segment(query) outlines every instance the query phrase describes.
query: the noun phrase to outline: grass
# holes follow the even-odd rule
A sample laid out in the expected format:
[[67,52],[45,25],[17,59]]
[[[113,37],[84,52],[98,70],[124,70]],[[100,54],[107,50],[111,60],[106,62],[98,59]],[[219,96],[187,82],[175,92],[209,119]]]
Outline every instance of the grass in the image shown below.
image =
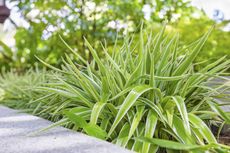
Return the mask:
[[[101,59],[86,39],[86,44],[93,57],[93,61],[89,63],[75,52],[64,42],[71,51],[76,55],[74,60],[68,54],[63,60],[63,65],[61,69],[57,69],[46,63],[40,60],[44,64],[54,70],[54,72],[32,72],[20,77],[10,74],[6,74],[0,81],[0,87],[5,90],[5,98],[4,103],[12,107],[25,109],[33,114],[38,115],[56,122],[53,125],[42,130],[43,131],[58,125],[63,125],[74,130],[83,132],[89,135],[106,140],[121,146],[137,152],[147,153],[154,152],[193,152],[198,153],[206,151],[215,152],[227,152],[230,147],[218,143],[216,138],[210,129],[210,124],[230,124],[230,118],[229,113],[223,111],[216,100],[217,97],[225,97],[225,95],[218,90],[228,84],[210,87],[207,83],[214,78],[227,79],[222,76],[230,66],[230,60],[225,60],[225,57],[218,60],[197,71],[193,70],[195,65],[194,60],[199,54],[212,29],[203,35],[202,37],[185,47],[179,47],[179,35],[177,34],[170,38],[164,35],[165,26],[154,38],[150,33],[145,33],[141,30],[138,43],[133,42],[131,38],[125,38],[123,47],[114,46],[113,54],[109,54],[106,45],[102,45],[105,58]],[[80,60],[83,65],[76,62]]]

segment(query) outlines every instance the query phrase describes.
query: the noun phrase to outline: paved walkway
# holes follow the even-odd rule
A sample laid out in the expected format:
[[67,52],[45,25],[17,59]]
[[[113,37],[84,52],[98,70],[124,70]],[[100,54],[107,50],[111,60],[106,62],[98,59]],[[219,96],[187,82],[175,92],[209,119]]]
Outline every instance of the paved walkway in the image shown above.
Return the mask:
[[50,130],[37,136],[30,137],[26,135],[39,129],[49,126],[52,122],[34,116],[18,112],[18,111],[10,109],[4,106],[0,106],[0,153],[132,153],[129,151],[104,141],[76,132],[66,129],[62,127],[57,127]]
[[[223,93],[226,98],[217,98],[217,101],[221,104],[226,104],[228,105],[224,105],[221,107],[224,111],[229,112],[230,112],[230,107],[229,103],[230,95],[230,81],[226,80],[215,79],[211,81],[210,80],[210,84],[211,88],[213,86],[219,86],[225,84],[226,86],[218,90],[219,93]],[[226,76],[224,77],[230,80],[230,76],[226,77]]]

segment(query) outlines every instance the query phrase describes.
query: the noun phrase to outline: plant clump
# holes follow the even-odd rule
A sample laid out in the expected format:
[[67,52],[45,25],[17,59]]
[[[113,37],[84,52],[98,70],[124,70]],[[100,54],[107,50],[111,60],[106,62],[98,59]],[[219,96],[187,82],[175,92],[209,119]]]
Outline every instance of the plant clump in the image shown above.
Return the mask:
[[[196,72],[194,61],[199,54],[205,42],[210,34],[211,30],[206,33],[200,38],[185,47],[180,47],[178,33],[172,37],[164,35],[165,27],[153,38],[153,34],[145,33],[141,30],[138,43],[134,42],[132,38],[125,38],[123,46],[119,47],[115,45],[111,55],[109,54],[107,48],[102,45],[103,51],[105,56],[102,60],[87,40],[85,42],[94,59],[89,63],[63,41],[67,46],[76,56],[76,60],[72,59],[68,54],[63,60],[63,65],[61,69],[55,68],[41,60],[40,61],[55,71],[46,75],[44,80],[40,81],[38,85],[32,84],[33,88],[29,93],[22,89],[26,93],[21,93],[21,95],[26,95],[28,100],[21,105],[19,102],[15,102],[23,108],[29,108],[34,113],[58,122],[51,126],[64,125],[73,129],[101,139],[107,140],[111,142],[137,152],[147,153],[152,152],[163,152],[188,151],[200,153],[205,151],[216,152],[227,152],[230,147],[219,143],[210,129],[210,124],[230,124],[230,116],[220,108],[216,98],[225,96],[223,93],[219,93],[219,89],[225,85],[210,87],[208,82],[214,78],[227,79],[222,76],[230,65],[230,60],[225,60],[225,56]],[[0,88],[8,78],[2,78]],[[81,64],[75,62],[79,60]],[[5,88],[6,92],[10,89]]]

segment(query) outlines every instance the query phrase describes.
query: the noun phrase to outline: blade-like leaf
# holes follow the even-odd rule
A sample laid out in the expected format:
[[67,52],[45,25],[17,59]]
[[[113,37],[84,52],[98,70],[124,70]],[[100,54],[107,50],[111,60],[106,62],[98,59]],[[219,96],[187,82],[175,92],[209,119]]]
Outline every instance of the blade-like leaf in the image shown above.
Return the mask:
[[128,111],[133,105],[140,96],[145,92],[152,89],[152,88],[146,85],[141,85],[143,86],[138,86],[133,89],[128,95],[126,99],[124,101],[119,110],[117,115],[111,128],[108,134],[109,135],[111,135],[114,130],[119,123],[120,121]]

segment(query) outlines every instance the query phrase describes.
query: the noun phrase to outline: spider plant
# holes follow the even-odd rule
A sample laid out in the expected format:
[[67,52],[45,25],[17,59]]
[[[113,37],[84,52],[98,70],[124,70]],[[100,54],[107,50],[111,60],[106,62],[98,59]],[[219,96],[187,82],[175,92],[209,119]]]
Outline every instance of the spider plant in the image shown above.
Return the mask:
[[111,55],[104,44],[102,46],[105,57],[104,59],[99,58],[97,51],[95,51],[87,40],[85,40],[87,46],[93,57],[93,61],[90,64],[74,51],[63,41],[68,47],[84,65],[78,63],[67,55],[63,60],[64,66],[60,69],[54,68],[41,60],[46,65],[61,73],[63,75],[53,75],[59,83],[43,85],[40,89],[53,93],[58,94],[71,100],[67,103],[63,103],[62,108],[60,111],[65,117],[55,125],[68,124],[74,129],[102,139],[107,140],[124,147],[137,152],[147,153],[152,152],[169,152],[182,151],[201,152],[208,151],[212,152],[227,151],[230,147],[218,143],[215,137],[209,128],[211,123],[230,123],[230,116],[220,108],[216,98],[224,95],[217,90],[226,84],[212,88],[208,86],[208,82],[214,78],[227,79],[220,76],[230,67],[230,60],[224,60],[225,56],[216,61],[197,71],[194,70],[195,65],[194,60],[199,54],[212,29],[206,33],[200,38],[185,47],[179,46],[179,35],[176,34],[172,37],[164,36],[165,25],[160,32],[154,37],[149,33],[145,33],[141,30],[138,43],[134,43],[133,39],[126,38],[122,47],[115,46]]
[[[48,114],[53,117],[57,116],[56,123],[50,127],[45,128],[45,130],[58,125],[65,125],[70,128],[111,142],[134,151],[143,153],[158,152],[193,152],[197,153],[206,152],[227,152],[230,147],[219,143],[210,129],[210,124],[230,124],[230,118],[229,114],[221,109],[216,98],[226,96],[219,90],[228,84],[209,87],[209,81],[215,78],[226,79],[222,76],[225,70],[229,68],[230,64],[230,60],[224,60],[225,56],[196,72],[194,68],[196,64],[194,60],[199,54],[212,29],[206,33],[200,38],[185,47],[179,45],[179,36],[177,33],[172,37],[164,35],[165,25],[160,32],[155,36],[149,33],[145,33],[141,30],[138,43],[131,38],[125,38],[123,46],[119,47],[115,44],[112,54],[109,54],[106,45],[102,45],[105,58],[101,59],[86,39],[85,42],[94,59],[89,63],[63,41],[66,45],[75,55],[76,59],[72,59],[68,54],[63,60],[63,65],[61,69],[56,68],[40,60],[43,63],[57,72],[50,74],[48,81],[43,81],[31,93],[35,97],[28,97],[27,103],[23,104],[36,109],[37,115]],[[80,61],[81,65],[76,61]]]
[[21,110],[21,111],[30,113],[34,115],[40,116],[55,122],[60,120],[61,116],[60,114],[56,114],[57,111],[59,107],[65,100],[66,102],[66,98],[53,94],[47,94],[46,92],[38,90],[37,88],[47,82],[52,81],[52,76],[54,75],[47,71],[39,70],[37,69],[36,71],[32,70],[27,71],[25,74],[20,75],[13,72],[2,73],[0,79],[0,98],[1,104],[3,104],[9,107]]

